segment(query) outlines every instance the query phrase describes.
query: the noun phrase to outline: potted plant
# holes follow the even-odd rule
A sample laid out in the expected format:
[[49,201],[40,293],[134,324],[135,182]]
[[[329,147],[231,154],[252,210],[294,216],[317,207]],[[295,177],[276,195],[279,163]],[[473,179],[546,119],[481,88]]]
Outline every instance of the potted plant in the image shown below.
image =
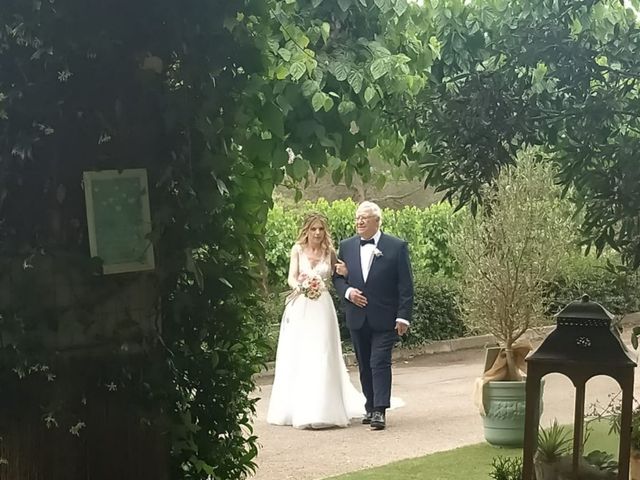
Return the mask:
[[571,433],[566,426],[560,426],[555,419],[553,423],[549,428],[543,428],[539,430],[537,450],[534,459],[535,472],[536,480],[550,479],[554,477],[563,458],[569,458],[569,464],[571,460],[570,454],[572,446],[572,440]]
[[525,366],[524,359],[530,348],[524,337],[526,332],[544,319],[544,288],[553,278],[561,259],[573,246],[575,236],[572,219],[572,211],[567,201],[561,199],[561,193],[554,180],[553,165],[532,148],[518,154],[515,165],[503,168],[494,184],[485,191],[483,205],[474,216],[469,215],[453,243],[453,250],[460,267],[462,278],[461,298],[466,326],[471,331],[493,334],[499,343],[497,351],[488,352],[484,373],[476,384],[476,399],[484,419],[485,437],[491,444],[521,446],[523,441],[525,384],[523,377]]
[[[542,428],[538,435],[538,444],[535,459],[535,480],[557,480],[569,478],[573,478],[573,464],[572,449],[573,439],[569,427],[559,425],[555,419],[553,423],[549,428]],[[598,450],[590,451],[586,456],[579,459],[578,470],[578,478],[593,479],[613,479],[617,478],[618,465],[612,454]]]

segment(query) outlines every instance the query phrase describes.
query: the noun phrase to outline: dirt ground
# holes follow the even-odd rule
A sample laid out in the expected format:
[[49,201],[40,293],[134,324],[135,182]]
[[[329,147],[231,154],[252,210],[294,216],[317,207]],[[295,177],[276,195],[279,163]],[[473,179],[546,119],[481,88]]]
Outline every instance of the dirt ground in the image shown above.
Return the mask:
[[[481,420],[472,398],[474,380],[481,371],[484,363],[484,351],[479,349],[423,356],[394,365],[393,395],[402,398],[407,405],[387,413],[388,428],[383,431],[373,431],[356,422],[347,428],[316,431],[269,425],[265,422],[272,378],[264,377],[259,382],[257,416],[254,425],[262,447],[257,460],[259,467],[254,480],[313,480],[353,471],[484,441]],[[541,425],[547,425],[555,418],[568,424],[573,421],[574,389],[569,380],[560,375],[552,374],[545,379],[544,410]],[[606,377],[596,377],[587,384],[587,407],[595,401],[607,402],[609,395],[620,390],[614,380]],[[636,397],[640,392],[640,379],[636,370]],[[350,369],[354,384],[359,386],[355,371]]]

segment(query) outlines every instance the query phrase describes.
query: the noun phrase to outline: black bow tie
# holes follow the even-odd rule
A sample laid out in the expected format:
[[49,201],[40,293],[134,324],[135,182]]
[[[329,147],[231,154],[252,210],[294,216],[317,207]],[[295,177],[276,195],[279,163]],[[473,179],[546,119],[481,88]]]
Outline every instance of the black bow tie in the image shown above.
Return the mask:
[[370,244],[375,245],[375,242],[373,238],[371,238],[367,240],[363,239],[360,239],[360,245],[363,246],[367,244]]

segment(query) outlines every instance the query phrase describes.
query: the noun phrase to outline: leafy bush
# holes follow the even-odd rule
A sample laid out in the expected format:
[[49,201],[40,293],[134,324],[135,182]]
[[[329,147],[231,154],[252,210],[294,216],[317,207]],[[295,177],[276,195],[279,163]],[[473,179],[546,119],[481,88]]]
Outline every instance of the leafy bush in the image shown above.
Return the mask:
[[402,338],[402,344],[408,346],[420,345],[431,341],[448,339],[460,337],[465,334],[465,327],[463,322],[458,300],[459,291],[457,282],[441,276],[417,276],[415,283],[415,293],[413,318],[410,330],[406,336]]
[[[447,204],[437,204],[425,209],[406,207],[399,210],[383,209],[383,231],[398,236],[409,242],[413,269],[421,274],[442,274],[451,276],[456,269],[454,260],[449,250],[449,239],[457,227],[457,217],[453,213],[452,207]],[[297,234],[302,217],[310,211],[318,211],[327,216],[334,243],[337,249],[340,240],[351,237],[355,234],[354,216],[357,205],[353,200],[342,200],[331,202],[321,199],[316,202],[305,202],[294,208],[287,209],[281,205],[274,206],[268,214],[265,248],[266,265],[271,285],[285,285],[290,251]]]
[[620,259],[615,252],[609,252],[598,258],[593,255],[584,255],[577,251],[575,254],[567,256],[562,263],[556,276],[549,284],[545,295],[547,299],[549,313],[555,313],[568,303],[578,298],[583,294],[589,294],[592,300],[602,304],[606,308],[614,314],[622,314],[637,311],[640,306],[638,273],[628,274],[623,271],[617,272],[607,266],[608,262],[616,265]]
[[[413,318],[411,328],[406,336],[402,338],[402,346],[417,346],[431,341],[455,338],[462,336],[465,330],[457,300],[458,291],[457,284],[454,280],[439,276],[423,276],[417,278],[415,284],[415,301]],[[284,301],[278,293],[270,293],[263,299],[263,319],[271,351],[270,359],[275,358],[275,354],[280,323],[284,307]],[[336,307],[340,333],[345,349],[349,349],[351,341],[349,331],[346,326],[342,299],[331,288],[332,299]]]

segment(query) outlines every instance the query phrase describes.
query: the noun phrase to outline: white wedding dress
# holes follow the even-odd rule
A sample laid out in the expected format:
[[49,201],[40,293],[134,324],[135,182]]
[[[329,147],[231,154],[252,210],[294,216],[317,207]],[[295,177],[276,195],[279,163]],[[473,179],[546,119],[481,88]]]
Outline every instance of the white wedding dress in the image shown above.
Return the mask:
[[[277,350],[275,375],[267,417],[267,423],[278,425],[291,425],[297,428],[324,428],[336,426],[343,427],[349,425],[350,419],[364,416],[365,396],[357,390],[351,382],[342,355],[342,349],[336,312],[330,293],[325,289],[317,299],[310,299],[301,294],[286,305],[282,320]],[[292,254],[297,250],[299,273],[319,275],[328,287],[331,278],[332,269],[328,257],[313,267],[298,244]]]

